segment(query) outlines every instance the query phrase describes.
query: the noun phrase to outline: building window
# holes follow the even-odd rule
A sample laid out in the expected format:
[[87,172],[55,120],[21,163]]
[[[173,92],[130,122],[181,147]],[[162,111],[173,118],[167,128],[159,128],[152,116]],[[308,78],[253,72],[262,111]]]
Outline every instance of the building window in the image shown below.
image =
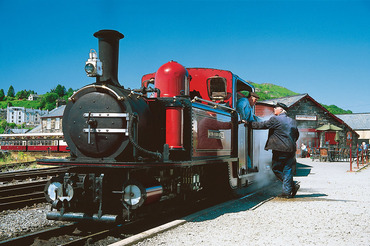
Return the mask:
[[51,129],[51,118],[48,118],[47,120],[47,124],[46,129]]
[[60,129],[60,118],[56,118],[55,121],[55,129]]

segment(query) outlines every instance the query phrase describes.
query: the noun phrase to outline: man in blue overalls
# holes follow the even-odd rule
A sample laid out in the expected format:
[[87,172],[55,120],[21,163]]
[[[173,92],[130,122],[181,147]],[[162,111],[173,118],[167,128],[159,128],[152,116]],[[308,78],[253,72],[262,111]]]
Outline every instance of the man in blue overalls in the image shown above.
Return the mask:
[[296,147],[296,142],[299,136],[299,134],[296,121],[285,114],[289,107],[282,103],[277,103],[274,108],[274,115],[269,120],[261,122],[252,122],[250,126],[254,129],[269,129],[268,139],[266,143],[265,150],[271,149],[273,154],[272,161],[272,169],[275,175],[282,183],[282,189],[283,191],[280,197],[285,198],[293,198],[296,194],[300,186],[293,181],[293,168],[292,168],[296,161],[295,157]]
[[258,94],[254,92],[249,92],[247,96],[245,97],[243,93],[242,95],[240,91],[237,96],[238,98],[236,108],[237,112],[240,114],[241,120],[244,123],[255,121],[256,121],[256,118],[253,112],[253,106],[255,105],[259,98]]
[[[237,99],[236,109],[239,114],[240,114],[241,122],[246,123],[250,122],[257,121],[257,119],[253,112],[253,108],[257,102],[259,98],[258,94],[254,92],[244,91],[240,91],[237,95],[238,101]],[[247,165],[248,169],[253,167],[252,166],[251,160],[248,154],[247,155]]]

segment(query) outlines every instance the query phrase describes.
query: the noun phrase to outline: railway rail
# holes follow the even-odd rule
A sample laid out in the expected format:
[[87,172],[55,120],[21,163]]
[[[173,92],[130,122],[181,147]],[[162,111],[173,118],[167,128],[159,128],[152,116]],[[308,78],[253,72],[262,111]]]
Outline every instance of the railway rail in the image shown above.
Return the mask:
[[37,203],[45,202],[44,189],[45,185],[50,177],[57,175],[58,173],[65,172],[68,168],[44,168],[40,169],[34,169],[1,173],[0,174],[0,195],[0,211],[8,209],[14,209],[19,208]]
[[12,185],[0,186],[0,211],[8,209],[12,209],[19,208],[36,203],[45,202],[45,198],[43,190],[47,180],[41,180],[36,182],[28,183],[21,183]]
[[65,172],[69,168],[53,167],[51,168],[47,168],[31,169],[16,171],[4,172],[0,173],[0,185],[10,183],[10,182],[21,181],[32,180],[48,178],[52,176],[54,176],[62,172]]
[[0,165],[0,171],[8,171],[8,170],[23,166],[25,166],[25,167],[38,163],[35,161],[28,161],[24,162],[17,162],[4,164]]
[[[192,218],[216,209],[223,209],[221,207],[236,201],[229,197],[228,199],[212,198],[198,200],[191,202],[191,206],[187,203],[180,206],[171,206],[167,204],[164,207],[168,208],[165,210],[157,208],[159,212],[152,212],[150,216],[143,216],[133,222],[117,225],[106,225],[91,223],[72,223],[57,227],[37,232],[0,242],[0,245],[29,245],[33,244],[62,245],[105,245],[125,239],[136,238],[139,234],[167,224],[174,224],[182,218]],[[266,196],[261,196],[261,202],[266,201]],[[254,192],[246,197],[253,196],[259,192]],[[267,187],[260,189],[261,192]],[[167,203],[173,203],[172,201]]]
[[[171,220],[174,220],[183,216],[185,212],[174,214],[174,211],[166,211],[170,214],[164,216],[165,212],[162,212],[153,216],[139,219],[134,222],[129,222],[124,224],[114,225],[106,225],[91,223],[89,225],[82,223],[72,223],[36,232],[10,239],[0,242],[0,246],[7,245],[29,245],[36,244],[59,245],[67,246],[68,245],[93,245],[100,240],[104,240],[106,242],[110,240],[111,243],[136,235],[144,231],[166,223]],[[194,206],[191,210],[187,209],[187,213],[194,212]]]

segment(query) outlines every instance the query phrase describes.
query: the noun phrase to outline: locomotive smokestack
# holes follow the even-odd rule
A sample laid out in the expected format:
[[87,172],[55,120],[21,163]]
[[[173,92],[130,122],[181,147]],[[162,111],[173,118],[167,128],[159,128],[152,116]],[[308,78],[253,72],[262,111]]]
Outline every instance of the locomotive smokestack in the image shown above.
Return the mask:
[[102,77],[97,78],[97,82],[120,86],[118,79],[118,65],[119,43],[120,39],[124,38],[124,35],[117,31],[111,30],[101,30],[93,34],[99,41],[99,57],[102,62],[103,72]]

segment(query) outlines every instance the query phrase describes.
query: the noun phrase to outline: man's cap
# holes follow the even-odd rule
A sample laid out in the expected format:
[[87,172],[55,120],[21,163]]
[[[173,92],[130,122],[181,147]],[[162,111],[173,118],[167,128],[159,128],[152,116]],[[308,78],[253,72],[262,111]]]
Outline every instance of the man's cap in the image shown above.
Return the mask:
[[257,93],[253,92],[250,92],[248,97],[252,96],[258,99],[260,98]]
[[280,107],[284,109],[286,112],[288,109],[288,107],[283,103],[277,102],[279,103],[275,103],[277,104],[273,107]]

